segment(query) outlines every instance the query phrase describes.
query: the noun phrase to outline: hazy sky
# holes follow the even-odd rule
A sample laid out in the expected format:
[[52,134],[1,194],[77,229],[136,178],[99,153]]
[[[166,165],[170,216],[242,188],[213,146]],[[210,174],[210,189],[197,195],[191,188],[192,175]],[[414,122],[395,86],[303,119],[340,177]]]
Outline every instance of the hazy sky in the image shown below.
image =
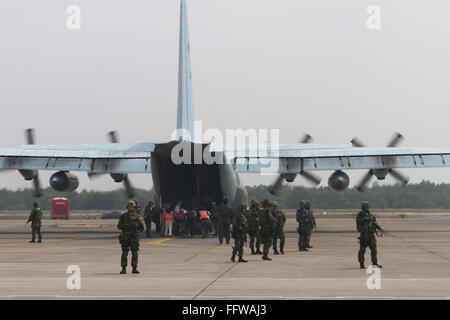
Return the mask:
[[[326,0],[188,0],[196,120],[203,120],[205,128],[280,128],[281,143],[296,142],[304,132],[310,133],[317,143],[347,143],[356,135],[370,146],[384,146],[395,130],[407,137],[402,146],[427,147],[450,147],[449,119],[450,93],[450,2],[446,0]],[[168,140],[176,124],[179,9],[179,0],[14,0],[0,3],[0,103],[3,115],[0,127],[0,147],[13,147],[24,142],[23,129],[30,127],[37,129],[37,143],[104,143],[109,130],[118,129],[121,142],[156,142]],[[415,182],[427,179],[436,182],[450,182],[450,169],[402,170]],[[114,189],[118,187],[108,176],[92,182],[80,173],[80,188]],[[68,30],[66,25],[68,5],[78,5],[81,9],[81,30]],[[16,172],[1,174],[0,187],[13,188],[31,186]],[[369,30],[366,25],[368,6],[373,4],[381,7],[381,30]],[[135,186],[151,188],[151,175],[132,176]],[[243,175],[244,184],[267,183],[274,178]],[[49,173],[41,172],[44,186],[48,185]],[[364,173],[360,171],[349,174],[357,180]],[[324,184],[331,172],[322,173]]]

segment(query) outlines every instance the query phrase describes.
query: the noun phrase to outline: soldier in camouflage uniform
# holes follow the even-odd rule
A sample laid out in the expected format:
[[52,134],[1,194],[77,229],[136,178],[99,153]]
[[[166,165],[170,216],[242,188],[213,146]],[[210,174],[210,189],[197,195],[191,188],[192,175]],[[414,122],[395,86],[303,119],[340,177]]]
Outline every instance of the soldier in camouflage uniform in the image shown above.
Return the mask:
[[263,244],[263,253],[262,260],[273,260],[268,257],[269,250],[272,243],[272,239],[274,227],[274,221],[273,216],[269,207],[269,200],[265,198],[262,202],[263,208],[264,209],[260,210],[259,221],[258,220],[261,230],[261,240]]
[[[258,220],[258,216],[260,209],[260,205],[258,200],[252,200],[250,210],[247,211],[248,232],[250,236],[250,241],[249,246],[251,250],[251,255],[259,254],[263,254],[260,250],[261,239],[260,236],[260,230]],[[255,238],[256,240],[256,252],[255,249]]]
[[246,233],[248,229],[247,221],[246,217],[247,205],[243,203],[240,203],[238,213],[233,215],[232,222],[233,230],[232,235],[235,241],[232,253],[231,262],[235,262],[236,253],[239,257],[238,262],[248,262],[243,257],[244,243],[246,239]]
[[137,269],[138,264],[138,260],[139,242],[140,232],[145,231],[145,223],[143,219],[136,211],[136,203],[133,201],[127,201],[127,211],[120,216],[117,228],[122,231],[119,237],[120,243],[122,248],[122,252],[121,261],[122,270],[119,274],[125,274],[127,265],[128,264],[127,259],[129,250],[131,249],[132,256],[131,265],[133,269],[131,273],[137,274],[140,272]]
[[28,242],[33,243],[35,243],[36,234],[37,232],[38,237],[38,241],[36,242],[41,243],[42,241],[42,237],[40,229],[41,227],[41,220],[43,213],[40,207],[38,202],[34,202],[33,205],[33,209],[30,213],[27,223],[31,222],[32,234],[32,240]]
[[147,237],[152,237],[151,234],[151,226],[152,218],[153,202],[151,201],[149,201],[144,210],[144,218],[146,226],[146,233]]
[[[284,213],[278,209],[278,204],[274,201],[270,201],[270,208],[272,212],[274,219],[274,225],[275,225],[273,237],[273,246],[274,254],[276,255],[281,254],[279,253],[284,254],[285,237],[283,228],[286,222],[286,217]],[[280,239],[280,251],[277,250],[277,240]]]
[[370,213],[369,208],[369,203],[366,201],[361,203],[361,211],[357,215],[356,220],[356,224],[357,230],[360,234],[359,240],[360,242],[360,248],[358,254],[358,260],[360,264],[360,268],[364,269],[364,255],[367,247],[369,247],[371,251],[371,256],[372,264],[381,268],[382,266],[377,264],[377,247],[375,233],[378,226],[374,215]]
[[215,201],[211,202],[210,217],[212,226],[214,229],[214,236],[217,236],[218,232],[218,228],[217,211],[217,207]]
[[305,248],[312,248],[312,246],[310,244],[310,239],[312,231],[316,226],[315,218],[311,209],[311,204],[309,201],[305,201],[305,207],[307,214],[307,224],[308,226],[306,236],[306,244]]
[[298,243],[299,251],[309,251],[306,247],[307,243],[308,224],[308,215],[306,207],[306,203],[303,199],[300,203],[300,208],[297,210],[296,215],[296,219],[298,223],[298,228],[297,228],[299,235],[299,239]]
[[222,244],[224,236],[228,245],[230,241],[230,225],[232,222],[233,213],[233,209],[229,206],[227,204],[227,199],[224,199],[223,204],[217,208],[218,234],[219,243]]

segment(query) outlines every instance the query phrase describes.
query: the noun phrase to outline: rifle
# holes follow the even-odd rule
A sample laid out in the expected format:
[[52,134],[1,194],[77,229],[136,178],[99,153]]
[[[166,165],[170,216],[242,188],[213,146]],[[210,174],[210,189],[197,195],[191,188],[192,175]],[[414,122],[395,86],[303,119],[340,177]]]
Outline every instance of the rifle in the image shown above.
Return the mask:
[[[371,218],[368,225],[369,227],[369,229],[375,228],[375,234],[380,237],[382,237],[385,232],[378,224],[375,217]],[[380,231],[380,233],[377,232]]]
[[273,210],[272,213],[274,219],[275,225],[274,234],[279,233],[283,232],[282,231],[281,223],[280,222],[277,214],[273,213],[275,212]]

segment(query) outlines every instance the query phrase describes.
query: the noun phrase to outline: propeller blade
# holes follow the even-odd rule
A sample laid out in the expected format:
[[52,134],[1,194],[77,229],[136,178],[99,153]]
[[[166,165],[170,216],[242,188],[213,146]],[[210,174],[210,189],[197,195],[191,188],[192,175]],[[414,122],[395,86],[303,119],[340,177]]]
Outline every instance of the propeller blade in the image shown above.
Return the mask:
[[355,137],[355,139],[354,137],[351,141],[353,147],[365,147],[365,146],[359,139]]
[[312,142],[313,139],[312,136],[306,133],[305,133],[303,137],[300,141],[300,143],[306,144]]
[[125,179],[124,177],[123,181],[128,198],[134,198],[135,196],[134,188],[133,187],[128,177],[129,176],[125,176]]
[[30,128],[25,130],[26,140],[27,144],[31,145],[35,144],[34,133],[34,129]]
[[279,191],[282,186],[282,184],[284,177],[281,175],[279,175],[275,181],[269,188],[269,192],[273,195],[275,195]]
[[34,193],[34,197],[36,198],[40,198],[42,195],[42,190],[40,180],[38,175],[34,178],[33,179]]
[[388,147],[394,147],[398,145],[404,138],[400,133],[396,132],[390,142],[387,146]]
[[108,133],[109,139],[111,144],[112,143],[118,143],[119,139],[118,141],[117,131],[112,131]]
[[361,180],[357,187],[356,188],[358,191],[363,192],[366,190],[366,186],[367,184],[370,180],[374,173],[374,171],[373,170],[369,170],[366,174]]
[[399,181],[404,185],[406,185],[409,181],[409,179],[398,171],[394,169],[390,169],[389,172],[395,179]]
[[303,171],[302,170],[299,174],[312,183],[317,186],[318,185],[320,184],[321,180],[321,178],[316,175],[309,172]]

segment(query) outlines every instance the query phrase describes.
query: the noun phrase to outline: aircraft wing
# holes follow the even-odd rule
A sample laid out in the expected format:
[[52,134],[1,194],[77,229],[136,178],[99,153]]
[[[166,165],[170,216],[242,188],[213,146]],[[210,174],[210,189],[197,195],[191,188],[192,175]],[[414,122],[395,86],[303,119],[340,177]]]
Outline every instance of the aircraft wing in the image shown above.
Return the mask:
[[[408,168],[427,168],[450,167],[450,148],[376,148],[354,147],[350,145],[324,145],[302,144],[282,144],[278,149],[272,148],[268,145],[253,146],[238,146],[232,151],[226,149],[222,150],[235,166],[236,173],[297,173],[301,171],[334,170],[369,169]],[[221,151],[219,147],[211,150]]]
[[22,145],[16,148],[10,149],[0,149],[0,170],[16,169],[21,170],[84,171],[91,173],[151,173],[150,157],[155,148],[155,144],[151,143],[132,144],[112,143],[110,144],[74,145]]

